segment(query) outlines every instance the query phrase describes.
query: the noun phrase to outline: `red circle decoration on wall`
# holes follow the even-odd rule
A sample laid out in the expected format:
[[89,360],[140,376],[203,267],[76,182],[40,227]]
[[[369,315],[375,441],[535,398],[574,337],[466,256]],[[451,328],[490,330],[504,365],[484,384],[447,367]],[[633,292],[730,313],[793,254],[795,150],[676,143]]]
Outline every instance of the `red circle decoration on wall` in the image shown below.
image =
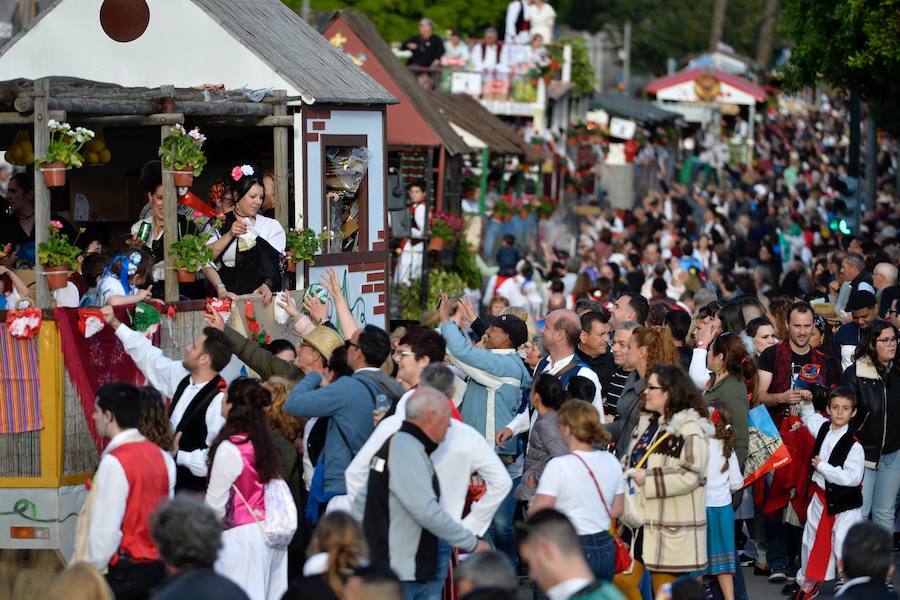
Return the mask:
[[100,10],[100,23],[107,36],[118,42],[124,43],[136,40],[146,31],[150,18],[150,10],[145,0],[104,0]]

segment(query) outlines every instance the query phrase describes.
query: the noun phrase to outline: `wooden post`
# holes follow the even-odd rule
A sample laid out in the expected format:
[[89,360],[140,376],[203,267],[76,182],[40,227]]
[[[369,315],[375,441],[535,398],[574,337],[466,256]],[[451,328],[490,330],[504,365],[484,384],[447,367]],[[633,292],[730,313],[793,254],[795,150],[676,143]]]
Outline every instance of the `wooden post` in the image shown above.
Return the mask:
[[[429,267],[429,256],[428,249],[431,233],[430,229],[428,225],[430,215],[429,204],[432,198],[435,196],[433,187],[434,175],[433,171],[434,159],[434,147],[428,147],[426,154],[426,174],[425,181],[426,185],[425,196],[424,233],[421,243],[422,251],[422,263],[420,277],[421,288],[420,291],[420,307],[423,312],[429,309],[428,305],[429,293],[429,279],[428,275]],[[443,152],[444,148],[440,145],[438,152]],[[411,282],[415,275],[411,274]]]
[[[170,251],[170,246],[179,236],[177,217],[177,193],[174,181],[173,167],[168,168],[162,167],[162,182],[164,202],[164,236],[167,243],[164,250],[165,275],[164,279],[165,285],[164,298],[166,303],[173,303],[179,300],[179,285],[174,264],[174,256]],[[161,141],[172,132],[173,127],[169,125],[161,125]],[[174,150],[171,157],[174,161]]]
[[481,173],[479,189],[479,212],[482,217],[486,217],[487,205],[487,196],[488,180],[490,165],[490,149],[486,147],[482,149],[481,158]]
[[[34,148],[35,156],[42,157],[47,153],[50,140],[50,133],[47,125],[48,119],[49,79],[44,78],[34,81],[35,94],[34,115]],[[39,169],[35,169],[34,178],[34,189],[35,217],[34,223],[35,245],[35,250],[48,239],[48,231],[51,209],[51,197],[49,188],[45,184],[43,175]],[[43,267],[36,263],[37,304],[39,308],[49,308],[52,298],[47,281],[43,274]]]
[[[305,207],[305,158],[306,154],[305,149],[303,117],[302,109],[293,111],[293,130],[294,164],[293,174],[294,178],[294,227],[306,227],[308,220],[304,213]],[[305,284],[305,275],[308,269],[308,265],[298,265],[294,290],[303,289]]]
[[[288,200],[288,161],[289,157],[288,146],[288,128],[277,125],[274,129],[274,179],[276,196],[275,211],[275,218],[285,229],[289,229]],[[273,116],[287,116],[286,91],[277,89],[274,94],[279,101],[273,105]]]

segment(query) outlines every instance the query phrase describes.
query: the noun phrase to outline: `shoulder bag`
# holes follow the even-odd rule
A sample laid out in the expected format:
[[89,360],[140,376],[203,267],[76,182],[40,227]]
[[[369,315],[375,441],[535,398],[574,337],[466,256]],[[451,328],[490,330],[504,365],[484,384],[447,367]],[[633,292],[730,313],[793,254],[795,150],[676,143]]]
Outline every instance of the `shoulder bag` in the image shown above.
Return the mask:
[[264,485],[265,520],[261,521],[258,517],[258,512],[251,509],[245,498],[235,484],[231,486],[264,534],[267,545],[277,550],[285,550],[292,540],[297,529],[298,523],[297,509],[288,485],[282,477],[271,480]]
[[588,472],[598,492],[601,502],[609,517],[611,525],[611,529],[615,547],[614,556],[614,574],[627,572],[631,569],[633,562],[633,557],[629,548],[623,541],[616,531],[615,526],[615,521],[612,516],[608,505],[597,480],[589,465],[579,456],[575,452],[570,453],[581,462]]
[[[637,530],[643,526],[645,521],[646,503],[646,498],[642,487],[637,485],[629,474],[634,470],[630,468],[625,478],[626,489],[624,498],[625,500],[624,510],[622,515],[619,520],[624,525],[633,530]],[[669,432],[663,432],[649,447],[644,455],[633,469],[641,469],[651,454],[659,445],[663,441],[669,436]]]

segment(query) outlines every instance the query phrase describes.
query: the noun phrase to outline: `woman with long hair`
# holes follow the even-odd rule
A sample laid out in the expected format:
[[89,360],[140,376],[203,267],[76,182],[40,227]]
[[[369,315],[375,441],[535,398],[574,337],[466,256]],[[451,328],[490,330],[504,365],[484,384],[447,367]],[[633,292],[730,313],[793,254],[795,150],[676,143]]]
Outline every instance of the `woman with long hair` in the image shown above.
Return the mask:
[[[567,454],[569,450],[564,440],[557,421],[558,410],[567,399],[559,378],[547,372],[536,376],[531,392],[531,405],[539,415],[533,426],[529,435],[521,481],[513,493],[517,500],[527,502],[532,499],[541,476],[549,461],[556,456]],[[569,384],[576,379],[584,379],[590,383],[586,378],[572,377]],[[594,398],[592,389],[590,399]]]
[[712,376],[703,393],[704,400],[710,405],[717,401],[728,407],[731,415],[730,422],[735,434],[736,452],[739,464],[742,468],[747,457],[749,440],[748,415],[750,408],[756,404],[754,400],[758,377],[756,363],[749,354],[740,336],[723,331],[712,343],[707,354],[708,369]]
[[794,298],[787,296],[778,296],[771,300],[768,307],[768,317],[775,328],[776,337],[780,340],[788,340],[788,313],[791,306],[795,301]]
[[264,410],[271,402],[271,393],[255,379],[239,378],[230,384],[222,404],[222,415],[226,421],[212,444],[209,453],[209,483],[205,501],[224,522],[223,546],[215,566],[216,571],[237,583],[252,600],[278,600],[287,588],[287,552],[268,546],[264,532],[265,514],[265,485],[274,479],[281,477],[281,469]]
[[97,569],[87,562],[80,561],[73,564],[54,577],[48,596],[48,600],[114,600],[114,595],[104,577]]
[[626,473],[645,493],[647,520],[632,539],[635,556],[650,573],[655,594],[663,584],[672,582],[680,574],[706,569],[707,563],[707,542],[704,483],[708,464],[708,438],[714,431],[709,421],[706,405],[690,378],[679,366],[657,365],[649,369],[641,406],[641,414],[623,461]]
[[256,164],[241,164],[233,167],[225,180],[235,199],[234,209],[228,213],[222,226],[209,244],[212,248],[222,282],[228,290],[238,295],[259,294],[267,305],[273,293],[282,290],[280,262],[285,249],[286,235],[284,228],[275,220],[259,214],[262,203],[263,187],[262,172]]
[[138,430],[144,437],[169,453],[173,446],[174,435],[167,412],[164,399],[160,392],[151,386],[145,386],[139,389],[141,406],[140,416],[138,424]]
[[680,365],[680,358],[669,328],[664,326],[652,326],[648,327],[640,327],[634,330],[629,342],[628,361],[637,371],[641,379],[646,379],[651,367],[658,365]]
[[774,326],[770,320],[766,317],[759,317],[750,321],[747,326],[746,331],[748,337],[752,340],[753,348],[753,358],[758,357],[767,348],[777,344],[778,340],[776,336]]
[[546,508],[556,508],[570,519],[578,534],[584,556],[595,577],[601,580],[611,581],[614,574],[615,551],[613,539],[609,532],[613,520],[620,516],[624,507],[624,485],[621,467],[613,454],[596,448],[603,448],[609,441],[609,435],[600,422],[599,414],[590,402],[579,400],[568,400],[559,409],[557,419],[560,431],[571,453],[550,460],[541,476],[535,495],[529,509],[530,514]]
[[356,520],[348,513],[341,511],[336,511],[325,514],[317,525],[307,552],[308,557],[303,565],[302,576],[293,580],[282,600],[337,600],[341,598],[345,581],[350,574],[367,559],[367,549],[362,531]]
[[864,343],[858,347],[853,362],[844,373],[841,384],[855,391],[857,399],[857,413],[850,425],[856,428],[856,436],[865,451],[866,470],[863,482],[863,518],[871,512],[872,520],[889,531],[893,531],[894,515],[898,490],[900,486],[900,366],[896,363],[898,331],[887,321],[877,320],[869,327]]

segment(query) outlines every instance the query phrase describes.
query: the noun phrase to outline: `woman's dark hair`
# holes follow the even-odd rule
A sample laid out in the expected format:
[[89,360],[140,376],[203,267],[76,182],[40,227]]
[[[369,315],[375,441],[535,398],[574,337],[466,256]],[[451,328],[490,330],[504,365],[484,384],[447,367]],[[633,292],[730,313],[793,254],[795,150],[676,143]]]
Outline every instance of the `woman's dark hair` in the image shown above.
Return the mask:
[[566,394],[568,399],[577,399],[584,400],[588,402],[592,402],[596,393],[596,387],[594,383],[585,377],[579,376],[574,376],[569,379],[566,388]]
[[239,168],[244,165],[248,165],[254,170],[252,175],[242,175],[236,182],[229,171],[226,175],[225,182],[231,192],[236,203],[247,194],[255,183],[263,188],[263,173],[261,168],[255,163],[237,163],[235,166]]
[[[891,330],[895,337],[898,335],[897,329],[888,321],[880,320],[875,320],[868,328],[863,343],[859,344],[853,358],[856,362],[864,356],[868,357],[875,367],[879,376],[883,378],[886,374],[888,370],[877,358],[876,341],[885,330]],[[892,364],[891,369],[897,369],[896,360]]]
[[728,302],[722,306],[719,314],[719,318],[722,324],[722,330],[734,334],[740,334],[746,328],[746,324],[744,320],[743,313],[744,304],[739,298]]
[[[142,277],[146,286],[153,282],[150,281],[154,264],[154,260],[151,254],[144,248],[130,250],[122,255],[129,258],[129,262],[132,255],[137,254],[140,256],[140,262],[134,275],[129,276],[129,281],[133,281],[133,278]],[[120,257],[114,257],[110,260],[116,262],[108,262],[109,272],[117,278],[119,278],[123,263],[121,260],[116,260]]]
[[566,398],[565,394],[562,388],[560,379],[554,375],[548,373],[544,373],[539,375],[534,381],[533,390],[540,398],[543,405],[551,410],[558,410]]
[[769,304],[768,309],[775,332],[779,340],[788,340],[788,312],[794,303],[794,298],[787,296],[779,296],[772,299]]
[[653,374],[657,375],[659,385],[668,393],[668,401],[665,408],[664,418],[669,421],[673,415],[684,410],[693,409],[702,417],[708,417],[708,412],[704,402],[694,383],[681,367],[670,365],[656,365],[650,368],[647,379]]
[[349,365],[347,356],[348,352],[348,347],[345,345],[337,348],[332,352],[332,356],[327,362],[327,368],[335,374],[335,378],[353,375],[353,370]]
[[162,162],[157,160],[147,162],[141,167],[140,174],[140,183],[145,192],[149,195],[153,195],[158,187],[162,184]]
[[271,402],[270,392],[256,379],[238,378],[229,385],[225,401],[231,406],[226,421],[210,448],[208,463],[212,467],[216,453],[220,444],[231,436],[241,434],[247,435],[249,441],[253,446],[255,457],[255,467],[259,475],[260,482],[264,484],[282,475],[277,452],[270,435],[268,422],[264,410]]
[[748,322],[746,329],[747,334],[752,338],[758,333],[759,329],[763,326],[770,326],[774,327],[771,321],[766,317],[758,317]]
[[137,428],[143,436],[167,452],[171,450],[173,444],[174,434],[167,414],[165,401],[161,393],[151,386],[144,386],[139,388],[140,400],[140,416]]
[[691,325],[691,317],[689,313],[683,310],[673,309],[666,314],[663,324],[669,327],[672,336],[675,341],[685,342]]
[[34,176],[27,171],[14,174],[10,178],[9,182],[14,182],[18,185],[21,186],[26,193],[33,192],[34,181],[33,177]]
[[410,327],[399,341],[399,345],[408,345],[415,354],[417,359],[428,357],[431,363],[438,363],[443,362],[446,351],[446,344],[441,334],[433,329],[420,326]]
[[739,335],[724,332],[715,338],[709,349],[714,355],[723,356],[725,371],[744,382],[750,394],[755,398],[758,379],[758,371],[756,363],[750,355],[744,342]]
[[296,349],[293,343],[286,339],[276,339],[262,347],[273,355],[277,354],[284,351],[289,350],[296,354]]
[[715,428],[715,433],[713,438],[723,441],[723,456],[725,459],[721,472],[726,473],[729,468],[728,461],[731,455],[735,451],[736,441],[736,436],[734,428],[731,424],[732,414],[731,410],[724,402],[714,401],[709,406],[711,419]]
[[84,255],[81,267],[81,272],[89,287],[96,286],[99,278],[108,264],[112,260],[113,256],[108,252],[102,250],[99,252],[93,252]]
[[703,319],[718,316],[722,308],[721,304],[717,301],[712,301],[707,304],[699,309],[697,315],[699,319]]

